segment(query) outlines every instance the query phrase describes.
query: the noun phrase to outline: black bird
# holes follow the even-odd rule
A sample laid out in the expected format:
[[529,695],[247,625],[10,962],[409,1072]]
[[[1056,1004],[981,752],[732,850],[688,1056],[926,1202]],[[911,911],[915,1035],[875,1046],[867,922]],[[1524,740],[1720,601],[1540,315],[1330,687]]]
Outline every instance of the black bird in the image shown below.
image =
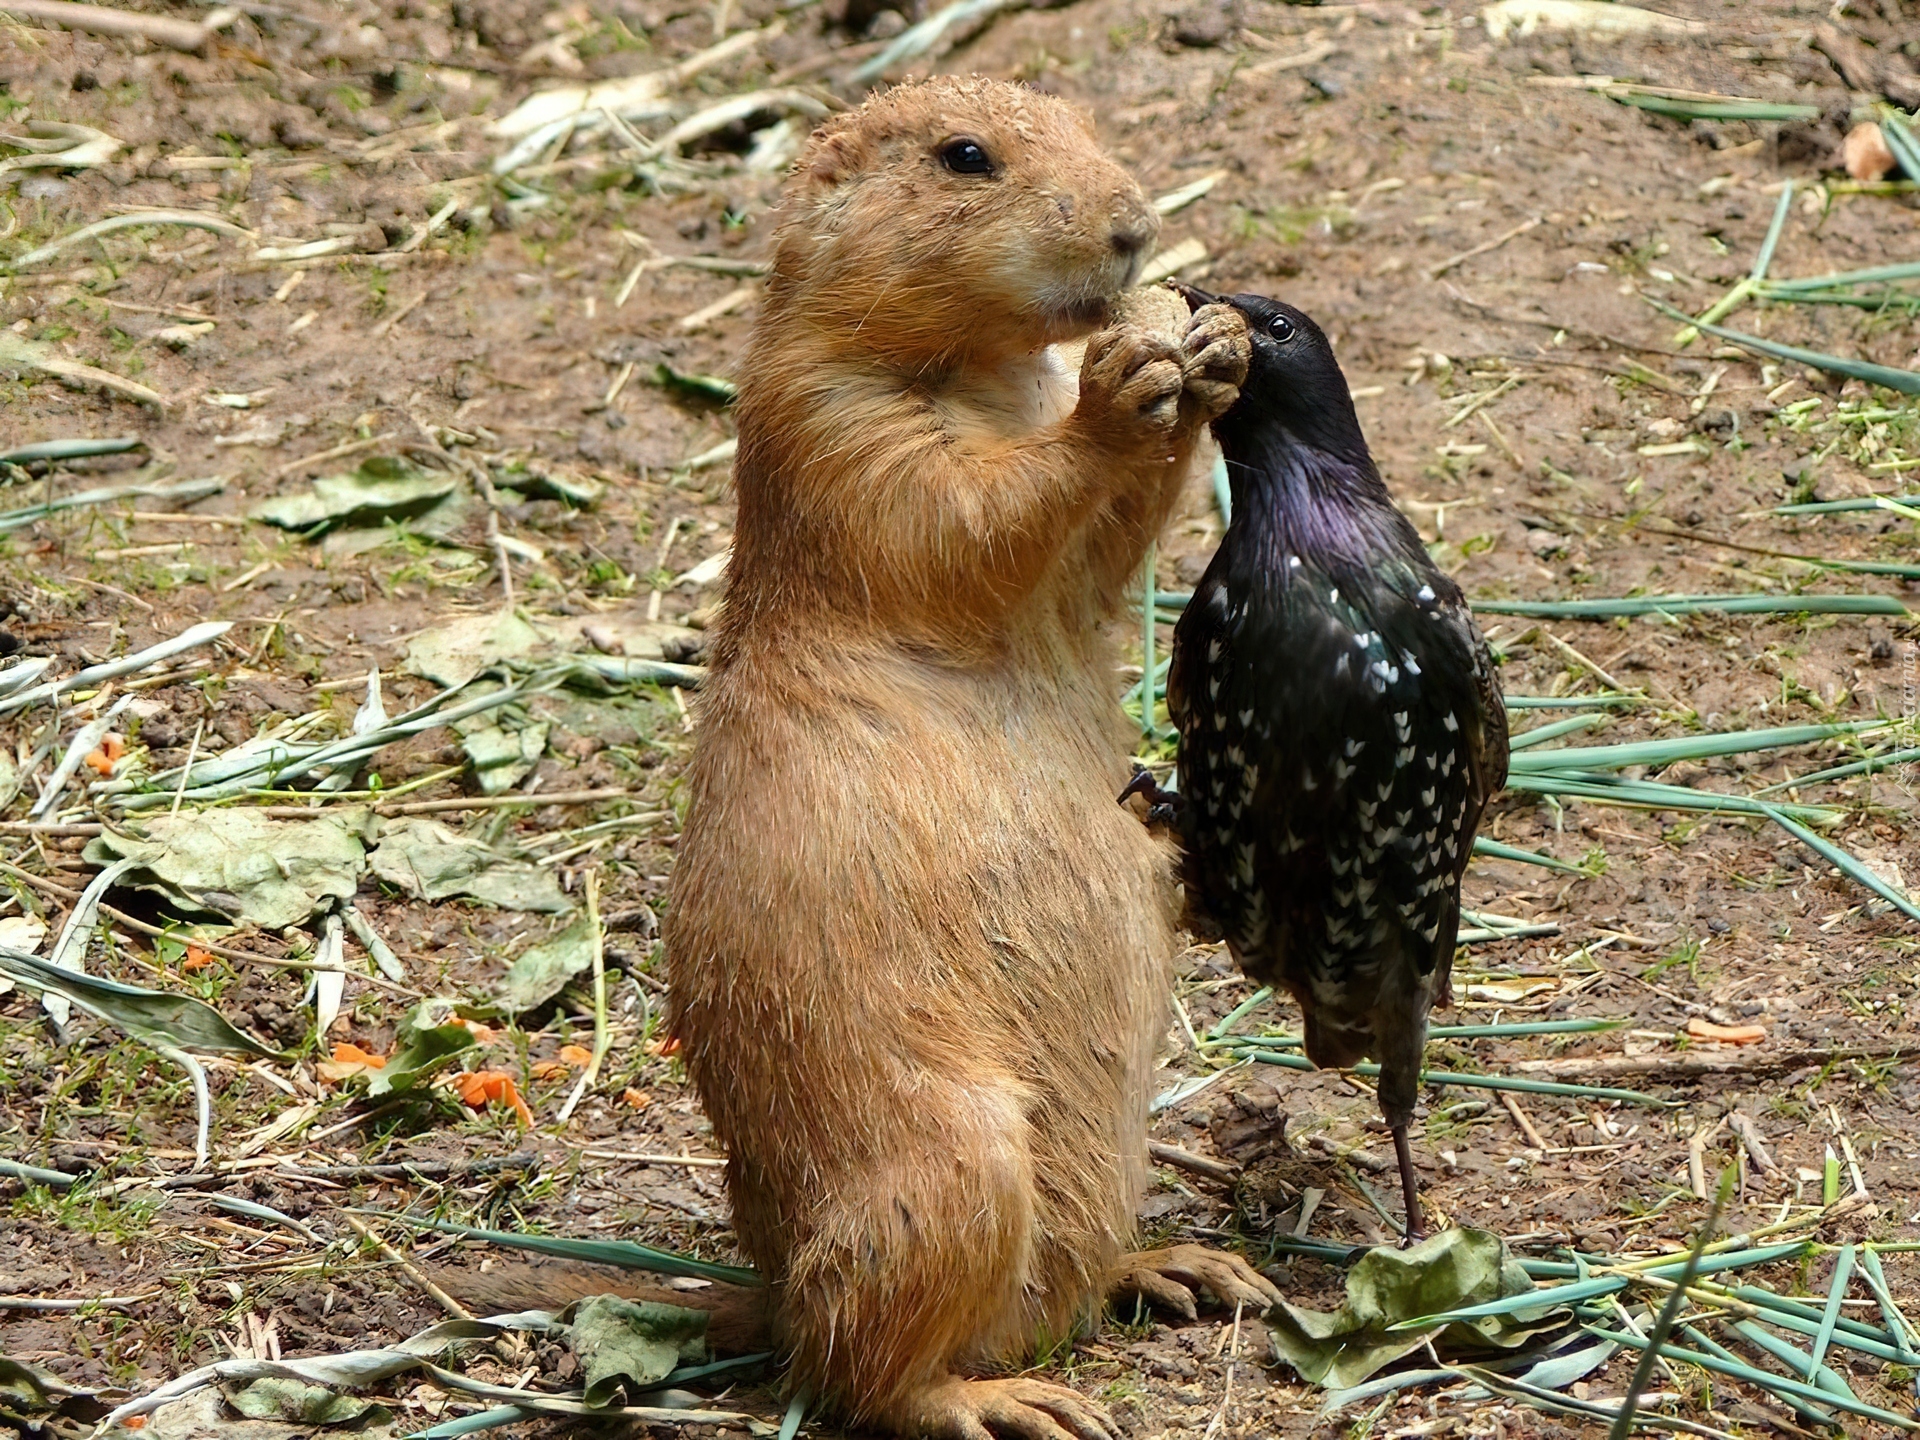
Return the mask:
[[[1486,801],[1505,783],[1509,752],[1505,710],[1489,652],[1458,587],[1432,562],[1412,525],[1393,505],[1364,440],[1345,378],[1320,327],[1297,308],[1244,293],[1225,300],[1248,320],[1253,358],[1237,404],[1212,423],[1228,469],[1233,508],[1227,532],[1177,626],[1168,681],[1169,709],[1180,734],[1177,825],[1189,897],[1218,924],[1247,975],[1291,992],[1304,1013],[1306,1053],[1316,1066],[1347,1066],[1370,1054],[1380,1062],[1379,1105],[1393,1136],[1403,1185],[1408,1241],[1424,1234],[1408,1137],[1431,1006],[1448,1003],[1463,875]],[[1223,299],[1181,286],[1193,307]]]

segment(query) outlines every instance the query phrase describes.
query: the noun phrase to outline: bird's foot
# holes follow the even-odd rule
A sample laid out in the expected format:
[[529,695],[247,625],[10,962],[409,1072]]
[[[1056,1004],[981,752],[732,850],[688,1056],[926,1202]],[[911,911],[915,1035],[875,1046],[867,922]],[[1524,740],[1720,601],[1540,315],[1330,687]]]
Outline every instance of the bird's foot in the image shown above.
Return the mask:
[[1123,1258],[1111,1295],[1115,1297],[1136,1296],[1190,1320],[1197,1318],[1195,1291],[1205,1290],[1224,1305],[1244,1305],[1257,1314],[1280,1302],[1281,1295],[1275,1286],[1238,1255],[1194,1244],[1184,1244],[1158,1250],[1136,1252]]
[[1402,1184],[1405,1210],[1405,1225],[1400,1248],[1406,1249],[1427,1238],[1420,1207],[1417,1176],[1414,1168],[1406,1124],[1392,1126],[1392,1136]]
[[1149,825],[1176,825],[1184,802],[1179,792],[1163,789],[1145,766],[1137,766],[1133,776],[1118,797],[1118,803],[1123,805],[1136,794],[1144,797],[1150,805],[1145,819]]

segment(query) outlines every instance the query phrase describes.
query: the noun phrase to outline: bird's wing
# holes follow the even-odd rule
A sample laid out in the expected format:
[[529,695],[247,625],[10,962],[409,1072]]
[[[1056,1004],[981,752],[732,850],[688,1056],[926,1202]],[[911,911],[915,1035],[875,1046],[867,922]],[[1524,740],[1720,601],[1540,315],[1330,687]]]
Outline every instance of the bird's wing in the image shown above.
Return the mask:
[[1477,830],[1479,818],[1488,802],[1506,783],[1510,753],[1508,720],[1501,683],[1486,641],[1457,587],[1445,581],[1437,602],[1456,638],[1457,650],[1467,659],[1472,688],[1467,738],[1475,782],[1471,812],[1472,829]]
[[1423,974],[1452,943],[1460,835],[1472,785],[1463,722],[1472,688],[1432,655],[1450,652],[1452,637],[1415,602],[1354,575],[1344,584],[1304,563],[1279,577],[1267,571],[1239,577],[1209,571],[1180,625],[1174,668],[1181,672],[1182,789],[1188,805],[1189,869],[1248,969],[1284,967],[1288,983],[1305,985],[1332,1009],[1367,990],[1370,970],[1403,933]]

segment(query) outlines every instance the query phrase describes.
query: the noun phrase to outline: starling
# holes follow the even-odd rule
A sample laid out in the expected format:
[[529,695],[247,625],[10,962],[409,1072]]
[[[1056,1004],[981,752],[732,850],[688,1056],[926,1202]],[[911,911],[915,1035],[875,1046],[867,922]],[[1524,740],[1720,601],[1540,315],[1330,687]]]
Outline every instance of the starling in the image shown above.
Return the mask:
[[[1246,317],[1253,341],[1251,367],[1237,403],[1213,423],[1231,484],[1232,521],[1176,628],[1168,685],[1169,710],[1180,734],[1177,820],[1190,903],[1217,923],[1247,975],[1290,992],[1303,1010],[1306,1053],[1316,1066],[1347,1066],[1369,1055],[1380,1061],[1379,1104],[1393,1137],[1405,1195],[1407,1240],[1423,1235],[1408,1137],[1431,1006],[1447,1003],[1463,876],[1486,801],[1504,784],[1509,754],[1505,712],[1491,657],[1458,587],[1433,563],[1412,525],[1394,506],[1371,457],[1343,374],[1321,329],[1300,310],[1262,296],[1224,299]],[[1222,299],[1182,287],[1193,306]]]

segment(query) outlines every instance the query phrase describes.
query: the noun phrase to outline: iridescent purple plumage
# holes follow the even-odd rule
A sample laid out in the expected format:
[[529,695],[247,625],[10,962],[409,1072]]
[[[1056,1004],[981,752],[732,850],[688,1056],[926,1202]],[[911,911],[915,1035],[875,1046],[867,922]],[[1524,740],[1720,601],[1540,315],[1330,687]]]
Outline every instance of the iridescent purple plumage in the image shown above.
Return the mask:
[[1346,1066],[1370,1054],[1381,1062],[1380,1102],[1401,1162],[1409,1237],[1421,1229],[1408,1138],[1430,1008],[1445,1001],[1458,924],[1460,883],[1484,805],[1506,778],[1507,724],[1490,658],[1457,586],[1432,563],[1411,524],[1394,508],[1367,449],[1344,378],[1321,331],[1305,314],[1261,296],[1227,300],[1246,315],[1254,337],[1253,362],[1238,403],[1214,424],[1233,490],[1233,521],[1177,628],[1167,696],[1180,736],[1180,823],[1190,895],[1223,929],[1236,959],[1251,977],[1289,990],[1303,1009],[1306,1052],[1316,1065]]

